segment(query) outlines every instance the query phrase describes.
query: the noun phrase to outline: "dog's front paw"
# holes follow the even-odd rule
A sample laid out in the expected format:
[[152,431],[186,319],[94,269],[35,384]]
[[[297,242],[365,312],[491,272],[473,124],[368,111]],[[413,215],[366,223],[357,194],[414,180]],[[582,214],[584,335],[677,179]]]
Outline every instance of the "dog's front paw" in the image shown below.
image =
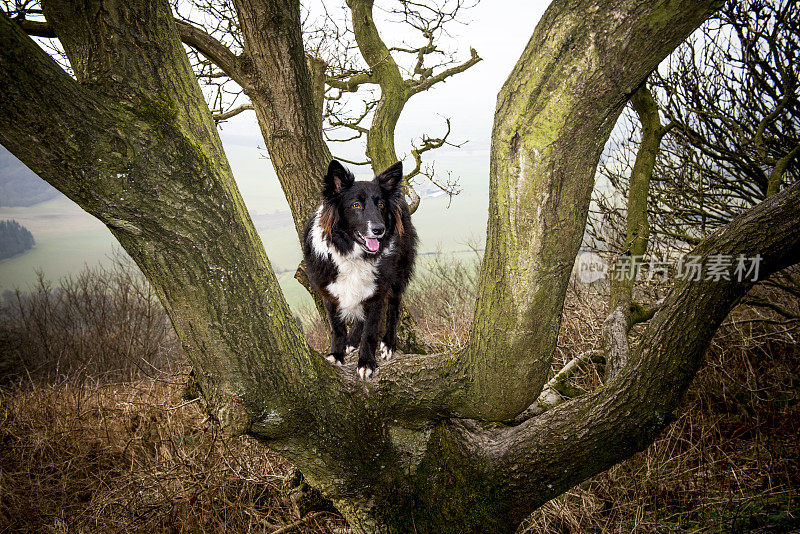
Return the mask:
[[360,361],[358,363],[357,372],[359,376],[362,380],[366,380],[372,377],[374,372],[375,366],[374,362]]
[[344,359],[344,355],[340,353],[329,353],[326,357],[327,360],[331,363],[335,365],[339,366],[343,365]]
[[395,351],[388,346],[383,342],[381,342],[380,347],[380,351],[381,357],[385,360],[390,360],[394,357]]

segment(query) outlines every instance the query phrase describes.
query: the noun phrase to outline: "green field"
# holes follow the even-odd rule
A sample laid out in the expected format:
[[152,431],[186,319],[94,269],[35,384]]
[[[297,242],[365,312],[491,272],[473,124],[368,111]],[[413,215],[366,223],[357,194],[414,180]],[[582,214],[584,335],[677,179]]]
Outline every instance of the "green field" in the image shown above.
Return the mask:
[[61,197],[28,207],[0,207],[0,219],[14,219],[31,231],[36,243],[35,247],[26,253],[0,262],[0,290],[5,290],[18,288],[25,290],[37,279],[36,271],[42,271],[47,279],[56,279],[80,270],[85,265],[95,265],[109,262],[115,240],[104,225],[86,213],[66,197]]
[[[117,243],[105,226],[64,196],[29,207],[0,208],[0,219],[14,219],[31,231],[36,241],[35,248],[24,254],[0,262],[0,291],[30,288],[37,278],[37,271],[42,271],[46,279],[55,280],[80,270],[85,266],[110,264]],[[454,199],[448,210],[446,198],[430,198],[424,200],[413,219],[420,236],[420,267],[435,252],[470,254],[469,244],[480,240],[485,231],[486,213],[486,201],[478,191],[472,194],[463,193]],[[292,225],[284,224],[269,228],[259,227],[258,231],[288,302],[294,308],[313,303],[306,291],[293,277],[301,256],[300,247]],[[281,208],[260,201],[256,207],[248,199],[248,207],[260,213]]]

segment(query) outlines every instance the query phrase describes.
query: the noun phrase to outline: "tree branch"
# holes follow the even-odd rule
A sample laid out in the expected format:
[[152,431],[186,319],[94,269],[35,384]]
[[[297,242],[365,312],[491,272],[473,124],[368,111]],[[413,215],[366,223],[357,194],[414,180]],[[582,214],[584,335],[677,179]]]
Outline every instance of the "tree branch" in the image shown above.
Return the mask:
[[769,176],[766,194],[767,197],[771,196],[778,192],[782,183],[784,174],[789,165],[800,153],[800,143],[798,143],[786,155],[776,162]]
[[246,103],[248,104],[243,104],[225,112],[214,114],[212,116],[215,122],[219,122],[224,121],[233,117],[245,111],[254,109],[252,103]]
[[342,162],[354,165],[359,166],[371,165],[371,162],[367,160],[368,161],[362,161],[350,160],[346,158],[339,156],[337,156],[334,158]]
[[483,59],[479,57],[477,52],[474,48],[470,48],[471,58],[463,63],[445,70],[436,75],[425,78],[418,82],[408,81],[409,91],[411,95],[424,91],[454,75],[463,72]]
[[571,360],[546,383],[535,403],[515,418],[513,423],[520,424],[527,420],[561,404],[575,397],[575,391],[567,385],[567,380],[578,371],[584,363],[605,361],[602,351],[592,350],[580,354]]
[[[489,448],[488,456],[494,458],[493,477],[502,481],[509,501],[521,505],[509,512],[511,522],[522,516],[533,507],[566,490],[577,482],[604,470],[649,445],[666,425],[672,421],[685,392],[699,368],[714,332],[739,300],[755,282],[734,279],[717,281],[679,281],[669,293],[664,303],[643,334],[641,345],[613,382],[600,390],[563,404],[515,427],[499,429],[479,439]],[[765,277],[800,261],[800,228],[796,223],[800,215],[800,183],[797,183],[735,219],[722,231],[705,240],[693,253],[705,258],[714,254],[762,258],[759,277]],[[529,460],[541,457],[542,462]]]
[[[25,34],[19,21],[13,21],[0,12],[0,105],[0,141],[30,168],[74,200],[80,192],[81,176],[61,167],[60,161],[85,160],[81,148],[70,138],[91,139],[109,124],[101,124],[100,108],[94,95],[71,78],[39,47]],[[37,139],[37,143],[30,143],[32,138]]]
[[[182,41],[186,44],[194,48],[211,60],[219,67],[232,79],[242,87],[247,87],[247,80],[240,67],[240,58],[232,52],[228,48],[213,37],[201,29],[180,19],[175,18],[174,21]],[[49,38],[54,38],[58,37],[51,24],[47,21],[15,20],[28,35]]]
[[422,147],[413,146],[411,153],[415,161],[415,167],[403,177],[408,181],[409,180],[421,172],[422,164],[422,154],[431,150],[434,150],[443,146],[447,143],[447,139],[451,132],[450,118],[446,118],[446,133],[440,138],[433,138],[423,135],[422,140]]
[[374,84],[378,83],[371,72],[363,72],[348,77],[344,79],[341,79],[334,76],[328,76],[326,79],[326,84],[334,88],[347,92],[354,92],[358,90],[361,85],[368,84]]
[[57,37],[50,24],[45,21],[35,21],[24,19],[13,19],[22,29],[27,34],[33,36],[47,38],[55,38]]
[[320,177],[332,157],[324,140],[322,128],[323,62],[306,54],[303,47],[300,8],[298,0],[233,0],[241,30],[245,62],[257,76],[253,76],[247,93],[254,106],[264,141],[277,176],[289,204],[298,238],[302,239],[304,226],[319,202],[322,181]]
[[765,308],[770,310],[784,317],[784,318],[793,320],[800,319],[800,314],[797,313],[779,304],[779,303],[764,299],[751,296],[746,299],[743,303],[750,306]]
[[[622,254],[615,264],[611,277],[609,301],[610,312],[602,327],[602,344],[606,357],[605,377],[608,382],[627,364],[629,356],[628,332],[634,323],[634,314],[638,309],[632,299],[634,283],[640,266],[631,259],[643,256],[646,252],[650,236],[649,213],[649,190],[661,140],[669,128],[661,125],[658,106],[646,84],[642,84],[631,97],[631,104],[639,118],[642,130],[642,136],[628,184],[628,195],[625,225],[626,238]],[[626,265],[630,272],[619,272],[621,265]],[[622,262],[627,259],[627,265]]]
[[240,86],[246,89],[249,87],[249,81],[245,74],[241,68],[240,58],[230,51],[230,49],[201,29],[180,19],[173,19],[177,28],[182,41],[186,44],[194,48],[212,61]]
[[[632,298],[632,292],[639,266],[629,259],[643,256],[646,252],[650,234],[648,217],[649,211],[649,191],[661,139],[667,131],[661,125],[658,107],[649,89],[643,83],[631,97],[631,105],[639,118],[642,130],[642,136],[628,183],[628,193],[625,223],[625,241],[622,252],[612,271],[609,301],[609,307],[612,311],[608,318],[620,314],[629,315],[628,308]],[[618,368],[613,361],[613,351],[606,371],[612,373]],[[630,272],[621,273],[617,270],[624,265]],[[630,326],[626,326],[623,330],[627,333]],[[622,263],[627,259],[629,263]]]

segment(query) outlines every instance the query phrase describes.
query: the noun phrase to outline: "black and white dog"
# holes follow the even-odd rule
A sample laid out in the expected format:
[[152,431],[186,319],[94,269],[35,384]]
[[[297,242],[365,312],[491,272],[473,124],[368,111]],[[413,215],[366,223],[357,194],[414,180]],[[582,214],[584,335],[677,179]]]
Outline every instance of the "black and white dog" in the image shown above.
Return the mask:
[[[354,175],[334,159],[329,165],[324,181],[322,203],[306,225],[303,249],[307,272],[312,286],[323,298],[331,327],[332,344],[327,359],[341,366],[345,356],[358,348],[358,374],[363,380],[372,376],[376,365],[375,357],[384,306],[388,302],[385,333],[380,344],[381,356],[388,361],[396,352],[396,328],[401,298],[410,279],[416,254],[417,238],[401,188],[402,162],[397,162],[370,181],[355,181]],[[352,323],[348,336],[346,322]]]

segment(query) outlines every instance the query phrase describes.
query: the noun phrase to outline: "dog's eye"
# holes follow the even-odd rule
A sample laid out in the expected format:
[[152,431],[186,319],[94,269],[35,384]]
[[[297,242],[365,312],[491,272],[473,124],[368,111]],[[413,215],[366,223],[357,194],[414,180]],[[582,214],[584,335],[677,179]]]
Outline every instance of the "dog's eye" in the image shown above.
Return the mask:
[[361,209],[361,203],[359,202],[355,202],[352,204],[352,208],[355,209]]
[[380,199],[377,203],[377,207],[380,209],[383,209],[384,207],[384,202],[381,200]]

